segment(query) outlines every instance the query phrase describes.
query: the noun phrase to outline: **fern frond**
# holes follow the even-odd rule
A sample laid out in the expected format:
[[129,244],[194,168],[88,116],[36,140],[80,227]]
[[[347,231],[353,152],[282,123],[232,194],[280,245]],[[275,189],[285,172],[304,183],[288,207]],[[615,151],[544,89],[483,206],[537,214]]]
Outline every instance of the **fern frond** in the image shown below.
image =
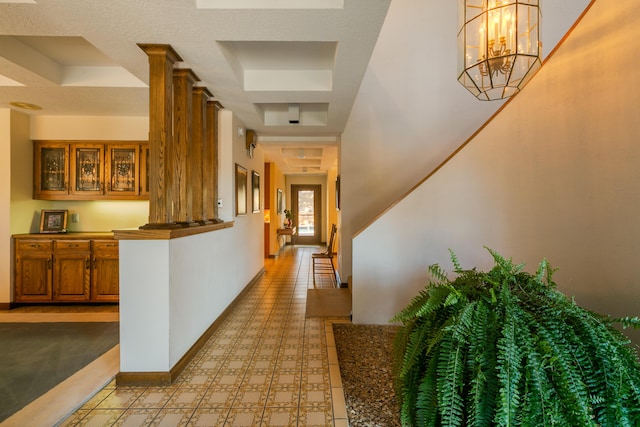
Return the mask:
[[430,286],[419,293],[407,306],[391,319],[391,322],[405,322],[418,317],[424,317],[442,308],[442,304],[448,297],[452,288],[449,286]]
[[462,426],[464,401],[459,391],[463,385],[463,368],[464,364],[463,353],[463,343],[455,339],[452,330],[443,337],[437,373],[438,373],[438,408],[440,425],[444,427],[455,427]]
[[487,248],[496,263],[490,271],[462,270],[457,257],[450,251],[456,274],[455,279],[447,279],[445,272],[436,265],[428,267],[434,279],[393,320],[403,322],[403,327],[394,344],[396,359],[394,366],[395,383],[401,409],[401,421],[405,426],[526,427],[584,426],[589,427],[640,427],[640,364],[637,352],[629,346],[629,340],[612,324],[619,323],[624,327],[640,327],[640,317],[610,318],[584,309],[558,291],[552,277],[554,270],[544,258],[534,275],[524,272],[524,264],[516,264]]
[[431,358],[427,368],[420,384],[416,398],[415,409],[416,407],[414,423],[418,426],[435,426],[438,418],[437,391],[437,372],[439,353]]
[[521,362],[521,356],[518,352],[518,346],[516,342],[516,320],[513,313],[513,308],[510,304],[505,307],[504,325],[502,328],[502,332],[497,344],[497,351],[498,378],[500,387],[494,423],[499,426],[510,427],[516,425],[516,416],[520,401],[520,394],[518,389],[518,385],[521,374],[520,368]]
[[496,351],[495,344],[497,340],[499,328],[497,328],[495,312],[489,308],[488,304],[483,301],[478,301],[473,318],[469,338],[469,346],[467,363],[468,367],[470,386],[467,396],[467,426],[472,427],[488,427],[492,426],[498,383],[496,365]]
[[448,280],[448,279],[446,271],[441,268],[438,264],[432,264],[428,266],[428,271],[432,277],[436,279],[440,282],[445,284]]
[[454,267],[454,272],[460,272],[463,270],[462,269],[456,254],[455,253],[452,249],[449,249],[450,256],[452,263]]

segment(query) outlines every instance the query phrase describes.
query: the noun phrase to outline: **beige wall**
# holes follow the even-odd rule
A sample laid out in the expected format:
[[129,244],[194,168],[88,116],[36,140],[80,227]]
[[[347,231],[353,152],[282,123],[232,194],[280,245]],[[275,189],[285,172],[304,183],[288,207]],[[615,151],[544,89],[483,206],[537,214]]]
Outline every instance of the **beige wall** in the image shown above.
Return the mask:
[[[480,102],[456,81],[457,49],[456,29],[458,22],[456,1],[426,2],[422,0],[392,1],[341,140],[340,168],[343,204],[340,233],[342,240],[340,270],[345,279],[351,274],[351,238],[393,203],[409,191],[478,129],[502,105],[504,101]],[[548,54],[574,22],[590,0],[543,1],[542,12],[544,21],[541,26],[544,56]],[[433,31],[444,26],[451,30],[438,34]],[[452,125],[452,117],[460,119]]]
[[268,197],[270,201],[270,211],[271,221],[269,224],[269,234],[270,238],[269,243],[269,255],[274,256],[278,254],[279,250],[279,245],[277,235],[277,229],[283,226],[284,214],[277,214],[277,191],[278,189],[282,190],[283,196],[283,205],[286,200],[285,191],[285,176],[275,163],[270,163],[270,188],[265,190],[265,197]]
[[10,301],[11,253],[10,229],[11,219],[10,207],[11,189],[11,111],[7,109],[0,109],[0,303]]
[[530,83],[502,112],[446,165],[353,240],[354,321],[361,323],[385,323],[405,305],[426,283],[426,266],[436,262],[450,269],[448,248],[455,250],[464,267],[490,268],[492,261],[483,244],[518,262],[526,262],[528,271],[533,271],[545,256],[559,270],[555,277],[561,291],[575,297],[578,304],[613,316],[636,315],[640,312],[640,166],[640,120],[640,84],[634,77],[638,59],[630,53],[640,50],[640,3],[634,0],[597,0],[579,25]]

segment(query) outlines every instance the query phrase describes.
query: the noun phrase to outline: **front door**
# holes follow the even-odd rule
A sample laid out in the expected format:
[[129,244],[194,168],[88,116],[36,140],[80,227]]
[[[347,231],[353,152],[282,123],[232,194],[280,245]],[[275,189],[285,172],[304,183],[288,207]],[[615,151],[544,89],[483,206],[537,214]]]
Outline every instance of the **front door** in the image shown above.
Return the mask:
[[294,224],[297,228],[297,233],[296,244],[311,245],[319,245],[321,241],[321,185],[292,185],[292,211],[294,218]]

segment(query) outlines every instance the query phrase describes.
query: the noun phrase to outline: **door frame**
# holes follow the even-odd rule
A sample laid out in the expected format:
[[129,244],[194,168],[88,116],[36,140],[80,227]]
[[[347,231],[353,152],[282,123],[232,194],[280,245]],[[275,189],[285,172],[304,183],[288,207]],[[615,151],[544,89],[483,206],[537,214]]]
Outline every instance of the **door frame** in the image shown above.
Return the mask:
[[291,184],[291,210],[294,217],[294,226],[298,227],[298,191],[314,191],[314,236],[300,236],[299,233],[296,237],[296,244],[311,245],[319,245],[322,241],[322,222],[323,218],[322,211],[322,185],[318,184]]

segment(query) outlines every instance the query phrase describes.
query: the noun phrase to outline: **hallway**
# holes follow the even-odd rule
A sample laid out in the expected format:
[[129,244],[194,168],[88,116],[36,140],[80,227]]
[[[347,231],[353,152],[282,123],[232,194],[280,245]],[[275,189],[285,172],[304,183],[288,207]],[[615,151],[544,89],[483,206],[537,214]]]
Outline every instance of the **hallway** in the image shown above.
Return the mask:
[[147,426],[344,426],[348,426],[332,329],[332,321],[349,322],[348,318],[337,319],[305,318],[307,289],[314,287],[311,275],[311,253],[319,251],[318,247],[286,247],[279,258],[265,260],[265,273],[239,302],[173,385],[166,387],[116,387],[113,380],[62,422],[61,426]]

